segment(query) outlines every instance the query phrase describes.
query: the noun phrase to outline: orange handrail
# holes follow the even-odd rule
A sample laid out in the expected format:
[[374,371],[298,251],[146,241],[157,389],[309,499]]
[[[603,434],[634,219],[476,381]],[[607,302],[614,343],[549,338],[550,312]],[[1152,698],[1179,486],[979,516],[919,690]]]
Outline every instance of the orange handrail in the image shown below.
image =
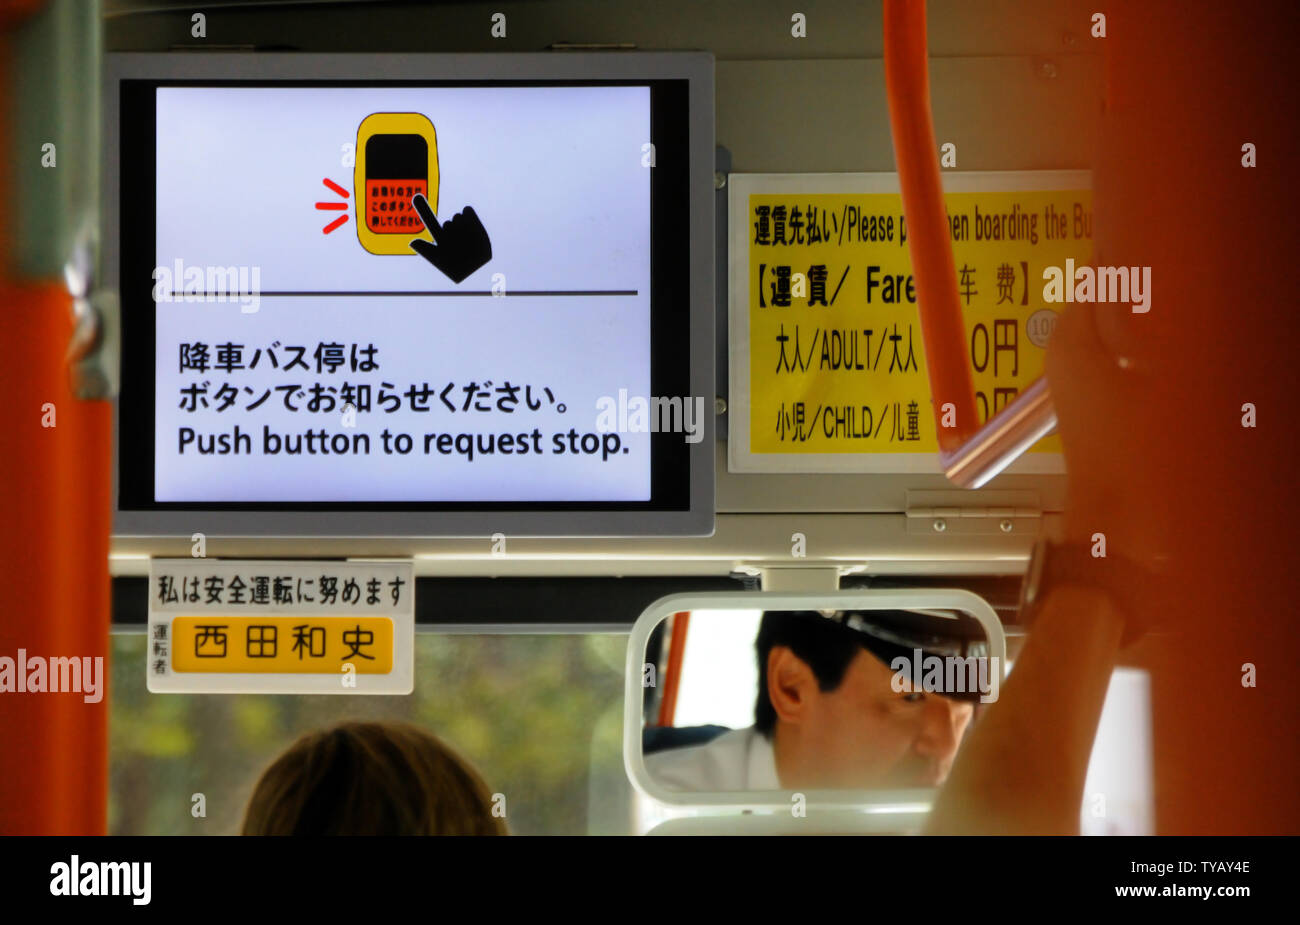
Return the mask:
[[674,718],[690,616],[689,612],[678,612],[673,615],[673,620],[663,686],[663,694],[659,709],[657,726],[673,726]]
[[931,113],[927,66],[925,0],[885,0],[883,27],[887,90],[894,147],[918,298],[918,307],[932,396],[941,464],[949,480],[962,487],[979,488],[1056,427],[1056,417],[1045,377],[1040,377],[1000,412],[980,426],[975,409],[973,381],[966,353],[965,326],[959,299]]
[[[4,492],[4,521],[0,533],[0,579],[6,591],[0,618],[0,656],[13,660],[16,675],[22,658],[102,658],[101,700],[86,703],[85,694],[5,690],[0,699],[0,834],[103,834],[107,824],[108,769],[107,742],[108,696],[110,479],[111,416],[109,403],[80,401],[72,393],[67,355],[74,328],[71,297],[62,279],[16,279],[11,261],[16,212],[12,192],[14,146],[11,120],[17,97],[10,69],[0,68],[0,300],[5,309],[4,333],[0,338],[0,417],[0,483]],[[0,61],[12,61],[10,29],[42,4],[28,1],[0,10]]]
[[[886,82],[894,149],[918,299],[918,306],[941,454],[955,452],[978,428],[973,381],[966,353],[966,338],[950,240],[930,104],[925,0],[885,0],[883,23]],[[942,426],[943,406],[951,404],[955,412],[954,426]]]

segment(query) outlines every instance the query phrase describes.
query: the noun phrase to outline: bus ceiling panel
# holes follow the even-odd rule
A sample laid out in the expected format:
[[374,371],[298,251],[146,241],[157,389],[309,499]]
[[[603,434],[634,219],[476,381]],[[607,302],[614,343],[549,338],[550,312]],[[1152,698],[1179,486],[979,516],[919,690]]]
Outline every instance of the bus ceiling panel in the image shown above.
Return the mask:
[[[795,513],[906,512],[909,492],[953,490],[953,485],[940,473],[734,473],[727,470],[726,445],[718,444],[716,504],[718,513]],[[985,506],[984,497],[1004,492],[1032,492],[1038,511],[1057,512],[1063,510],[1065,482],[1064,475],[1002,473],[978,493],[970,493],[963,506]]]
[[[205,556],[223,558],[413,558],[416,575],[427,576],[723,576],[742,570],[753,576],[770,567],[833,568],[845,575],[993,575],[1022,573],[1034,540],[1056,526],[1057,516],[1026,508],[961,509],[930,503],[931,496],[919,493],[912,513],[865,514],[805,513],[718,515],[713,537],[492,538],[488,537],[420,539],[350,538],[203,537]],[[110,562],[113,575],[147,575],[150,557],[190,557],[195,549],[189,538],[117,537]]]
[[[672,594],[707,592],[745,592],[751,583],[741,577],[676,575],[612,578],[608,577],[526,578],[478,578],[420,577],[417,582],[415,605],[417,628],[437,632],[518,633],[627,632],[651,603]],[[872,589],[885,590],[955,588],[978,594],[1007,620],[1014,621],[1020,582],[1019,576],[938,575],[925,577],[888,576],[846,579],[843,591]],[[148,579],[141,576],[125,576],[112,579],[112,611],[114,632],[144,632],[148,616]]]
[[[717,141],[731,152],[734,171],[746,173],[888,172],[895,170],[883,62],[880,58],[849,60],[719,60],[717,66]],[[957,170],[1087,169],[1101,113],[1104,75],[1101,57],[986,57],[930,59],[930,79],[936,140],[956,144]]]
[[[656,0],[652,15],[629,15],[630,4],[583,0],[516,0],[489,4],[483,0],[312,0],[217,0],[202,6],[208,25],[206,40],[191,35],[191,16],[200,8],[173,0],[104,0],[108,49],[115,51],[161,51],[176,47],[202,47],[203,42],[282,48],[291,40],[294,48],[306,51],[535,51],[560,43],[634,45],[642,49],[707,48],[721,59],[880,58],[883,54],[881,0],[841,0],[799,8],[805,14],[803,38],[792,37],[793,6],[778,0]],[[983,55],[1079,55],[1089,52],[1086,25],[1095,7],[1080,0],[1038,5],[1017,0],[930,0],[928,40],[932,57]],[[505,14],[505,35],[492,35],[492,13]]]

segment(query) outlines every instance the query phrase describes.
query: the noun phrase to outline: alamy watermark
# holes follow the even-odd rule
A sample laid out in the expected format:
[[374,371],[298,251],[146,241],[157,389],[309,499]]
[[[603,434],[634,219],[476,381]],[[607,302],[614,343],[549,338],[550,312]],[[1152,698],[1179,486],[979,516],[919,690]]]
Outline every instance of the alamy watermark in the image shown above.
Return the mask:
[[68,862],[57,862],[51,866],[50,894],[56,896],[129,896],[134,905],[148,905],[151,900],[151,862],[107,862],[81,861],[78,855],[73,854]]
[[103,696],[103,657],[54,657],[28,656],[25,648],[19,648],[16,657],[0,656],[0,693],[82,693],[84,702],[99,703]]
[[913,649],[913,656],[896,656],[889,665],[894,672],[890,687],[896,692],[931,692],[941,694],[979,693],[982,704],[997,701],[1001,674],[998,656],[947,656],[927,655],[920,649]]
[[1064,268],[1049,265],[1043,272],[1043,300],[1049,303],[1072,302],[1102,302],[1131,303],[1131,313],[1146,313],[1150,311],[1151,284],[1151,267],[1094,267],[1085,265],[1077,267],[1073,258],[1066,260]]
[[154,281],[153,298],[156,302],[238,302],[241,306],[241,312],[247,314],[256,313],[260,307],[260,266],[186,266],[178,257],[170,267],[161,265],[154,268],[152,276]]
[[601,433],[683,433],[688,444],[702,441],[705,416],[705,399],[699,396],[686,398],[655,396],[648,398],[628,395],[628,389],[619,389],[617,398],[602,395],[596,402],[597,415],[596,428]]

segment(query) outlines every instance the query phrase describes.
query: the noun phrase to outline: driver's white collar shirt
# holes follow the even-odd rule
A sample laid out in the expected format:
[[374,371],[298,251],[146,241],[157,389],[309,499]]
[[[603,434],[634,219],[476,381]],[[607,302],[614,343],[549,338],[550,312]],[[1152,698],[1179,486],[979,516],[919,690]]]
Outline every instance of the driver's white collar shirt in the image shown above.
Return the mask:
[[646,770],[653,781],[668,790],[704,792],[743,791],[769,791],[782,789],[777,775],[773,743],[754,727],[729,731],[704,744],[655,752],[644,758]]

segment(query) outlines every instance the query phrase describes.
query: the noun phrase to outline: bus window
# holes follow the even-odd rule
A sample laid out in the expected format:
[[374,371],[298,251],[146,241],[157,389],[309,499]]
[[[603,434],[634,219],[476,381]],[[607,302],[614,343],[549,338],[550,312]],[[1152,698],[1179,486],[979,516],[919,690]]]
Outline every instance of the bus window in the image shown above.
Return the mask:
[[148,641],[144,633],[113,636],[110,738],[110,831],[114,834],[238,834],[251,788],[267,765],[301,734],[347,719],[402,720],[427,728],[475,765],[494,794],[512,834],[624,833],[629,790],[621,755],[624,636],[611,634],[567,635],[417,635],[417,682],[414,695],[368,697],[150,694],[143,687]]

